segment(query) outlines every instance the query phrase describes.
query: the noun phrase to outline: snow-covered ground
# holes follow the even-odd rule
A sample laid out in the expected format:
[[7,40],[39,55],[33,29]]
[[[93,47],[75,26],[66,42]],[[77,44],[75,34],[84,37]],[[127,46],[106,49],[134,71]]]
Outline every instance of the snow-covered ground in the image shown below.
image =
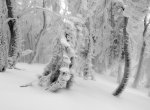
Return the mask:
[[0,110],[150,110],[150,99],[145,93],[129,88],[127,88],[123,94],[119,97],[116,97],[112,96],[112,93],[114,89],[115,89],[117,85],[110,80],[108,80],[108,78],[101,75],[96,75],[96,81],[84,80],[81,78],[75,77],[75,82],[73,86],[70,90],[62,90],[57,93],[50,93],[35,85],[33,87],[29,87],[21,88],[20,86],[36,79],[37,74],[41,74],[43,70],[44,65],[34,65],[22,64],[18,64],[17,67],[23,70],[8,70],[4,73],[0,73]]

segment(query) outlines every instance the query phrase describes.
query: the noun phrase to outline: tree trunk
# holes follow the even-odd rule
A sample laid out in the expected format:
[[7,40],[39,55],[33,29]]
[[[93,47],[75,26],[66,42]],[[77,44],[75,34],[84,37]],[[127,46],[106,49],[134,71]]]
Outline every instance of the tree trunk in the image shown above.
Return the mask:
[[59,89],[66,88],[70,88],[70,87],[72,84],[73,74],[71,74],[70,70],[72,66],[72,64],[70,63],[72,63],[71,59],[68,54],[70,54],[71,50],[70,46],[65,46],[60,38],[56,39],[57,41],[57,42],[53,49],[53,56],[50,62],[45,69],[45,70],[42,76],[39,77],[39,85],[46,88],[46,90],[53,92],[55,92],[59,90]]
[[124,52],[125,56],[125,62],[124,75],[122,80],[120,84],[113,94],[115,96],[116,96],[120,95],[123,91],[123,90],[127,84],[128,79],[130,70],[130,64],[129,53],[128,46],[129,40],[128,42],[129,39],[126,29],[128,21],[128,18],[126,17],[124,17],[124,26],[123,30],[124,38],[124,50],[125,54]]
[[145,49],[146,46],[145,39],[144,39],[146,35],[148,26],[149,24],[146,23],[147,17],[147,15],[144,20],[144,25],[143,38],[142,46],[139,60],[137,71],[135,78],[135,79],[132,86],[133,88],[137,88],[138,85],[142,74],[141,71],[144,57]]
[[143,61],[145,48],[146,45],[144,40],[141,51],[138,65],[137,69],[137,73],[136,74],[135,79],[132,86],[133,88],[137,88],[139,81],[141,77],[141,72]]
[[[10,56],[9,63],[9,67],[12,68],[15,66],[17,60],[18,54],[18,52],[17,47],[18,49],[17,44],[18,37],[17,34],[17,26],[16,21],[17,23],[16,19],[12,19],[14,20],[10,20],[8,23],[10,32],[10,36],[9,49],[9,58]],[[13,0],[6,0],[6,3],[8,11],[8,18],[14,18],[14,8],[13,10],[14,5],[13,7],[15,1]]]
[[2,0],[0,2],[0,72],[4,72],[6,70],[7,64],[7,55],[8,57],[7,52],[8,48],[7,47],[7,37],[4,31],[4,21],[6,20],[5,5],[6,5],[4,1]]
[[[41,38],[46,28],[46,14],[44,10],[43,13],[43,26],[41,30],[37,36],[37,41],[36,42],[34,51],[31,57],[31,61],[30,59],[29,63],[34,63],[32,62],[36,61],[36,58],[38,55],[37,56],[38,52],[38,46]],[[43,8],[47,7],[46,6],[46,4],[45,0],[43,0]]]

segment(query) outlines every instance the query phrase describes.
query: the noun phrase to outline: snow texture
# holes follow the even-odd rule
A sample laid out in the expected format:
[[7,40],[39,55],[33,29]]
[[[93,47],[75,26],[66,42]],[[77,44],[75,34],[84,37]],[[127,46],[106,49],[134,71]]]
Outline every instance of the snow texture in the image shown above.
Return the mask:
[[[75,76],[75,81],[72,87],[68,90],[60,90],[60,91],[56,93],[52,93],[44,90],[36,84],[36,76],[44,71],[43,70],[43,69],[45,65],[37,64],[31,65],[25,64],[21,63],[23,64],[17,64],[16,67],[22,69],[20,70],[8,70],[4,73],[0,73],[0,110],[150,110],[150,98],[145,95],[147,94],[142,91],[138,91],[134,89],[128,88],[125,90],[123,94],[119,97],[114,97],[112,94],[113,91],[117,86],[110,78],[102,75],[96,75],[96,81],[86,80],[84,80]],[[30,81],[34,81],[33,86],[21,88],[20,86],[27,83],[32,82]]]

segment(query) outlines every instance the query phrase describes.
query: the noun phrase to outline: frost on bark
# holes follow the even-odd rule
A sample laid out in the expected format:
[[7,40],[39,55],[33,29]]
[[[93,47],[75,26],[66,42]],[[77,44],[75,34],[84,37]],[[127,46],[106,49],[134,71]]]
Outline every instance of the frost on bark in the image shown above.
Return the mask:
[[91,57],[91,50],[90,52],[91,47],[89,46],[91,46],[91,42],[89,38],[88,40],[87,38],[86,43],[85,49],[83,54],[85,62],[84,61],[83,70],[83,75],[84,79],[89,79],[89,78],[93,80],[94,78],[92,74],[92,70]]
[[6,9],[4,1],[2,1],[4,0],[0,1],[0,72],[4,72],[6,70],[7,64],[7,49],[8,51],[7,46],[7,40],[8,42],[7,37],[4,30],[5,30],[4,23],[4,22],[6,19]]
[[[132,30],[133,30],[135,26],[138,26],[138,23],[144,20],[144,17],[148,14],[149,10],[150,2],[149,0],[129,0],[127,1],[126,2],[126,7],[124,13],[125,16],[128,17],[129,17],[129,21],[132,21],[128,27],[127,30],[130,36],[134,33],[133,32]],[[137,75],[135,79],[136,79],[133,85],[133,87],[136,87],[140,76],[140,69],[142,68],[140,68],[142,64],[143,56],[145,49],[146,44],[145,43],[144,38],[143,38],[142,47],[141,49],[139,62],[138,66]],[[147,29],[145,28],[147,28],[146,24],[144,24],[145,26],[144,25],[143,37],[147,34],[146,33]],[[141,31],[141,29],[137,30],[140,31]],[[143,32],[139,33],[140,34]]]
[[[120,2],[112,2],[110,3],[109,16],[109,20],[108,22],[111,28],[111,39],[110,39],[112,42],[110,46],[110,54],[109,58],[110,58],[109,64],[110,62],[112,63],[111,66],[116,60],[118,64],[118,82],[120,82],[119,86],[118,87],[113,94],[115,96],[117,96],[121,94],[126,85],[128,80],[129,72],[130,63],[128,46],[129,40],[128,42],[129,37],[127,33],[126,26],[127,28],[128,18],[123,16],[124,7],[122,3]],[[121,79],[121,71],[122,63],[125,58],[125,61],[124,74],[122,80]]]
[[9,49],[8,56],[9,54],[8,64],[9,68],[14,68],[16,63],[19,56],[18,47],[18,40],[19,40],[18,36],[17,21],[18,20],[12,18],[15,18],[15,1],[13,0],[6,0],[6,4],[8,12],[7,15],[8,15],[8,19],[10,19],[8,22],[8,24],[10,32],[10,36]]
[[84,77],[88,79],[89,78],[93,80],[94,80],[94,77],[92,73],[92,59],[93,45],[92,39],[93,35],[92,37],[90,26],[89,28],[89,34],[85,40],[85,51],[88,52],[84,55],[86,55],[85,58],[85,64],[83,74],[84,72]]
[[124,17],[124,26],[123,30],[124,38],[124,51],[125,63],[124,74],[121,82],[118,87],[113,94],[115,96],[116,96],[120,95],[123,91],[125,87],[127,84],[128,79],[130,71],[130,63],[129,52],[129,48],[128,50],[129,46],[128,47],[129,43],[129,37],[126,30],[127,25],[128,21],[128,18],[126,17]]
[[53,54],[52,58],[50,62],[45,69],[43,75],[39,77],[39,85],[43,87],[47,90],[50,91],[55,92],[60,89],[65,88],[70,88],[70,87],[72,84],[73,74],[71,72],[73,57],[73,53],[72,55],[73,50],[71,46],[68,41],[68,37],[66,33],[63,34],[65,35],[61,37],[56,39],[56,43],[53,49]]
[[[114,68],[115,68],[115,73],[117,72],[117,74],[114,75],[116,75],[117,75],[117,82],[121,82],[119,81],[120,79],[122,74],[121,74],[124,57],[123,57],[124,52],[123,47],[124,43],[123,45],[123,22],[124,18],[123,13],[124,8],[121,2],[111,2],[110,4],[110,8],[108,10],[108,22],[107,26],[108,25],[111,27],[109,41],[110,39],[109,55],[109,60],[108,64]],[[113,70],[113,76],[114,74],[114,72]]]
[[[124,44],[125,60],[125,64],[124,75],[122,80],[119,86],[116,91],[115,91],[113,95],[116,96],[117,96],[121,93],[125,86],[127,82],[129,74],[130,66],[130,61],[129,57],[128,44],[129,40],[128,42],[128,36],[126,31],[128,31],[128,32],[131,37],[132,33],[130,30],[132,30],[134,25],[132,24],[129,25],[127,29],[128,18],[136,23],[137,23],[143,19],[143,18],[147,13],[149,8],[150,2],[149,0],[127,0],[129,1],[125,1],[126,3],[124,4],[126,4],[124,12],[124,16],[127,16],[123,19],[125,19],[124,22],[125,20],[124,25]],[[143,46],[144,48],[142,50],[144,53],[145,44],[143,42]]]
[[76,61],[76,72],[77,72],[79,76],[81,76],[85,79],[92,79],[93,81],[94,77],[92,74],[92,63],[91,59],[92,59],[91,55],[92,57],[91,52],[92,54],[91,49],[91,45],[92,47],[90,36],[86,25],[85,22],[74,21],[75,26],[75,30],[74,30],[76,33],[77,46],[76,47],[77,57],[75,61]]

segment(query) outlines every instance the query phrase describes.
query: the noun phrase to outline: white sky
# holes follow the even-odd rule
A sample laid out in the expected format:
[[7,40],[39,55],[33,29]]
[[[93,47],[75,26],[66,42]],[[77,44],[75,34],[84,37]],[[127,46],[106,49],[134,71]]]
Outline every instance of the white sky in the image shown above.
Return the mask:
[[60,0],[61,7],[60,12],[60,14],[64,14],[64,11],[66,7],[65,2],[65,0]]
[[61,15],[62,13],[63,15],[65,10],[68,12],[66,13],[65,14],[69,14],[72,13],[68,11],[68,7],[66,5],[67,1],[65,0],[60,0],[61,10],[60,8],[60,13]]

